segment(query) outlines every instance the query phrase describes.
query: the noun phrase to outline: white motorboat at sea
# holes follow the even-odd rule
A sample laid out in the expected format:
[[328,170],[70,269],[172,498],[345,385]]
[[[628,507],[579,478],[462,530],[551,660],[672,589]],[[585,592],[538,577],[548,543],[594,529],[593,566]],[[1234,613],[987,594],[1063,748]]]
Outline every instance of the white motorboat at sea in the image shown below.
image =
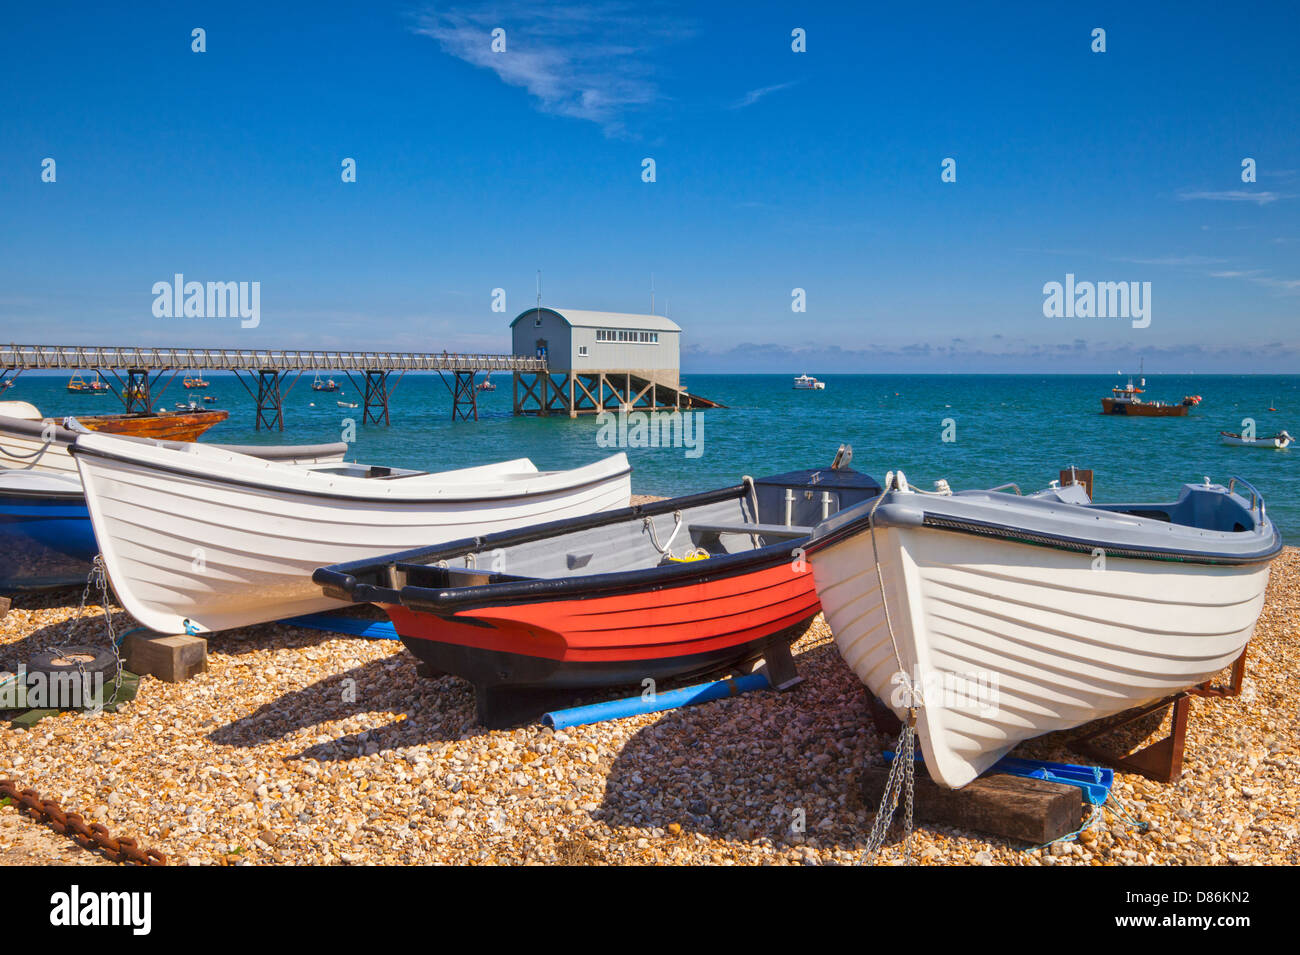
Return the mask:
[[953,789],[973,780],[1024,739],[1072,727],[1161,699],[1208,680],[1241,656],[1262,609],[1270,562],[1282,548],[1259,492],[1247,483],[1184,485],[1173,503],[1092,504],[1079,484],[1023,496],[987,491],[932,493],[913,490],[901,473],[886,478],[886,493],[874,503],[859,505],[818,524],[806,549],[815,584],[841,654],[863,683],[903,720],[916,705],[916,729],[930,776]]
[[825,390],[825,383],[813,377],[804,374],[794,378],[794,390]]
[[626,506],[630,496],[630,468],[623,453],[568,471],[540,472],[527,458],[438,473],[351,464],[286,466],[197,443],[172,449],[87,433],[73,447],[96,536],[113,587],[124,607],[143,625],[163,633],[217,631],[342,606],[342,602],[324,597],[310,578],[318,567]]
[[1238,433],[1228,432],[1220,432],[1222,443],[1226,445],[1278,450],[1287,450],[1295,440],[1287,431],[1283,430],[1271,436],[1257,437],[1248,437]]

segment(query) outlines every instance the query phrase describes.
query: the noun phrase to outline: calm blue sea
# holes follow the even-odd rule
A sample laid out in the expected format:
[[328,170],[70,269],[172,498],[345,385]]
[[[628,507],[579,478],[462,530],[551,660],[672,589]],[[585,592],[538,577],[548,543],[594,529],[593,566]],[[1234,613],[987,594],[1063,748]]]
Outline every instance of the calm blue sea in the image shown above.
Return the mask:
[[[691,392],[725,403],[729,408],[702,413],[702,455],[690,459],[682,448],[629,449],[635,492],[672,495],[734,483],[740,477],[829,464],[841,441],[854,447],[854,466],[877,476],[901,467],[912,483],[923,488],[944,477],[955,488],[984,487],[1015,481],[1026,491],[1044,486],[1066,465],[1095,469],[1095,497],[1104,501],[1171,500],[1182,482],[1243,476],[1259,486],[1288,543],[1300,544],[1300,449],[1283,452],[1228,447],[1219,443],[1219,430],[1240,431],[1244,417],[1254,418],[1259,435],[1284,429],[1300,435],[1300,376],[1147,376],[1147,397],[1172,401],[1197,393],[1205,399],[1187,418],[1125,419],[1100,415],[1100,398],[1127,379],[1118,376],[828,375],[824,392],[793,391],[791,375],[686,375]],[[509,377],[498,376],[498,391],[481,395],[479,422],[451,422],[449,393],[437,375],[406,375],[392,396],[392,426],[356,426],[355,458],[364,462],[443,470],[525,455],[544,469],[572,467],[609,452],[597,446],[598,425],[593,418],[514,418]],[[231,411],[231,419],[208,432],[207,440],[234,443],[310,443],[340,440],[344,418],[360,419],[361,409],[340,409],[337,400],[361,402],[350,384],[342,395],[314,393],[305,375],[286,398],[284,433],[255,432],[252,398],[231,375],[208,375],[217,407]],[[116,410],[115,397],[85,397],[66,392],[63,378],[24,376],[2,398],[32,401],[47,415]],[[158,403],[168,408],[199,393],[184,390],[178,377]],[[945,419],[952,419],[956,440],[944,442]]]

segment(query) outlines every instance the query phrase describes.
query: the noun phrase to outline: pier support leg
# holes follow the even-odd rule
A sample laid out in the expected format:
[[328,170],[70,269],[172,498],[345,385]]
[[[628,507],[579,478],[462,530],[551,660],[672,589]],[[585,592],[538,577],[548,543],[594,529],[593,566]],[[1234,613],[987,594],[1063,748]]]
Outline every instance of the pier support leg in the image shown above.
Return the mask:
[[363,424],[371,423],[380,424],[388,425],[390,421],[389,416],[389,391],[387,385],[388,372],[376,370],[366,370],[363,416]]
[[452,420],[477,420],[477,403],[475,383],[475,371],[454,371],[455,377],[455,385],[453,397]]
[[546,381],[549,376],[545,373],[528,374],[516,372],[514,378],[514,402],[516,415],[536,415],[543,416],[547,415],[546,398]]
[[260,431],[264,423],[268,431],[276,429],[283,431],[283,416],[282,397],[280,388],[281,374],[278,370],[259,370],[255,428]]
[[150,390],[150,379],[148,370],[132,368],[128,370],[128,375],[124,395],[123,395],[126,413],[140,412],[149,413],[152,409]]

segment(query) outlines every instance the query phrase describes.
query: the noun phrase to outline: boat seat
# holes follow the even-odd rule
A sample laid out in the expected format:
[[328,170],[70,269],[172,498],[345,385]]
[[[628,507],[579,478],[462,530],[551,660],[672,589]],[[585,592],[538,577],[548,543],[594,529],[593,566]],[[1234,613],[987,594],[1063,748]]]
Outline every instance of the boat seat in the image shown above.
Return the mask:
[[692,523],[691,527],[692,533],[715,534],[741,534],[746,535],[757,534],[761,536],[787,538],[793,539],[808,536],[812,531],[813,527],[791,525],[761,524],[726,524]]

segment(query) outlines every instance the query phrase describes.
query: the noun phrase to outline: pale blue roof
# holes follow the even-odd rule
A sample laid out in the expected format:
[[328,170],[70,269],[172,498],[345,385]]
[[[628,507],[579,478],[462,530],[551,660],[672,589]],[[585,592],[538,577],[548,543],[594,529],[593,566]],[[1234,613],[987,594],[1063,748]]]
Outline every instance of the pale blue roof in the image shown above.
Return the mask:
[[[674,322],[663,316],[648,314],[618,313],[570,309],[542,306],[541,310],[545,312],[553,312],[573,327],[583,327],[669,331],[680,332],[681,328]],[[523,319],[534,315],[539,310],[535,307],[524,311],[512,321],[511,328]]]

